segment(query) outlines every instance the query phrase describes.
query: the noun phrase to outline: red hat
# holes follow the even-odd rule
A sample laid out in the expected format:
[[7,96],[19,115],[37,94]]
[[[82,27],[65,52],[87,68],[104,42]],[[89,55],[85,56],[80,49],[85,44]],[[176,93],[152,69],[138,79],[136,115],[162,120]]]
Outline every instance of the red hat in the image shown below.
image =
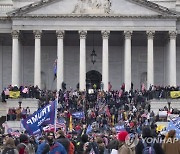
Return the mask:
[[124,142],[126,137],[128,134],[128,132],[126,131],[122,131],[118,133],[117,138],[118,140]]
[[71,140],[72,136],[71,134],[67,134],[66,136],[69,140],[70,138]]

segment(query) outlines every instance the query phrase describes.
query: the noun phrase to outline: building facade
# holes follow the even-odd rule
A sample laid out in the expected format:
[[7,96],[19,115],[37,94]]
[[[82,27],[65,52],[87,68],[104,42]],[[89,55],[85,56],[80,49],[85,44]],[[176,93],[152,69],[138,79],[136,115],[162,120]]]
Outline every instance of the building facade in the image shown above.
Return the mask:
[[[173,86],[180,85],[180,40],[179,36],[180,30],[180,0],[153,0],[149,1],[145,0],[52,0],[7,0],[0,2],[0,76],[0,88],[6,87],[10,84],[15,85],[37,85],[42,89],[60,89],[63,81],[67,88],[75,88],[79,85],[80,90],[85,90],[88,83],[100,85],[101,80],[104,86],[104,90],[108,90],[108,83],[110,82],[113,89],[120,89],[121,85],[125,83],[126,90],[129,90],[133,82],[134,89],[139,89],[141,84],[145,84],[147,88],[151,85],[160,85],[164,86],[169,85]],[[57,58],[57,79],[54,80],[53,67]],[[92,63],[92,51],[96,52],[95,63]]]

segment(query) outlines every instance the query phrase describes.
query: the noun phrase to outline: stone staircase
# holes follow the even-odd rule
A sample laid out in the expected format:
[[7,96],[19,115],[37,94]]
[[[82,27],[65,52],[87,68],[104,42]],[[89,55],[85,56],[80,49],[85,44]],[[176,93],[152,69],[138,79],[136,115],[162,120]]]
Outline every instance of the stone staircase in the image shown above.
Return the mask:
[[165,107],[166,105],[168,108],[168,102],[170,102],[170,107],[174,108],[175,110],[175,108],[179,110],[180,110],[180,99],[158,99],[160,100],[156,99],[154,99],[150,101],[151,107],[151,111],[152,109],[154,113],[157,114],[159,110],[160,109]]
[[7,101],[6,103],[2,103],[1,101],[0,106],[0,125],[2,126],[3,123],[6,122],[5,133],[9,132],[8,131],[8,127],[9,128],[13,131],[17,130],[21,131],[22,129],[20,121],[6,121],[6,119],[7,113],[9,108],[18,108],[19,106],[19,102],[23,102],[21,104],[22,109],[23,108],[29,107],[30,109],[30,113],[33,114],[36,110],[37,112],[38,106],[38,101],[40,100],[36,99],[28,98],[26,99],[9,99],[5,100]]
[[31,114],[35,112],[36,110],[37,112],[38,106],[38,99],[26,98],[28,99],[9,99],[5,100],[8,102],[4,103],[0,103],[0,117],[5,116],[6,116],[7,113],[9,108],[13,108],[13,107],[17,108],[19,107],[19,103],[17,102],[22,102],[21,105],[22,109],[23,108],[29,107],[30,109]]
[[21,132],[21,131],[25,130],[22,125],[20,121],[6,121],[6,126],[4,130],[5,133],[9,133],[12,132],[17,131],[17,130]]

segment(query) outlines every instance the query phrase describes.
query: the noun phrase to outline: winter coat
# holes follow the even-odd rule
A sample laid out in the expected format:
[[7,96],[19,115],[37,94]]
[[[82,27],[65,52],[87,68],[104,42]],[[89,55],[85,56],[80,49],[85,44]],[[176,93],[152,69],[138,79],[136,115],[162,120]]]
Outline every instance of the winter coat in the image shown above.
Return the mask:
[[68,153],[70,141],[66,138],[64,137],[59,137],[57,140],[57,142],[62,144]]
[[42,143],[38,145],[38,150],[37,148],[36,154],[42,154],[44,151],[46,147],[46,146],[50,146],[45,142]]
[[[142,154],[144,147],[144,146],[141,140],[140,140],[135,149],[136,153],[138,154]],[[153,147],[156,153],[159,154],[164,154],[164,152],[160,144],[156,143],[154,143]]]
[[180,154],[180,141],[177,141],[173,143],[163,143],[162,147],[164,151],[165,154]]
[[63,145],[57,142],[56,141],[54,145],[50,147],[50,151],[49,154],[67,154],[67,153]]
[[128,145],[124,144],[118,149],[118,154],[135,154],[135,146],[134,148],[130,148]]

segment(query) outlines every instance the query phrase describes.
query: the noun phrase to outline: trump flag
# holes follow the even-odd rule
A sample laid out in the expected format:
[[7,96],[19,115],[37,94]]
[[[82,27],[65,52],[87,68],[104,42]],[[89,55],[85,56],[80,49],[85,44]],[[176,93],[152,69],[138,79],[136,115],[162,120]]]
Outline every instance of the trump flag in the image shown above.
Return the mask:
[[23,126],[30,135],[41,134],[41,129],[42,131],[43,126],[50,124],[54,124],[55,122],[55,115],[56,105],[56,101],[53,101],[53,102],[49,104],[44,107],[33,113],[34,114],[25,119],[21,121],[21,122]]
[[83,119],[85,117],[84,112],[76,112],[72,114],[73,117],[79,119]]

